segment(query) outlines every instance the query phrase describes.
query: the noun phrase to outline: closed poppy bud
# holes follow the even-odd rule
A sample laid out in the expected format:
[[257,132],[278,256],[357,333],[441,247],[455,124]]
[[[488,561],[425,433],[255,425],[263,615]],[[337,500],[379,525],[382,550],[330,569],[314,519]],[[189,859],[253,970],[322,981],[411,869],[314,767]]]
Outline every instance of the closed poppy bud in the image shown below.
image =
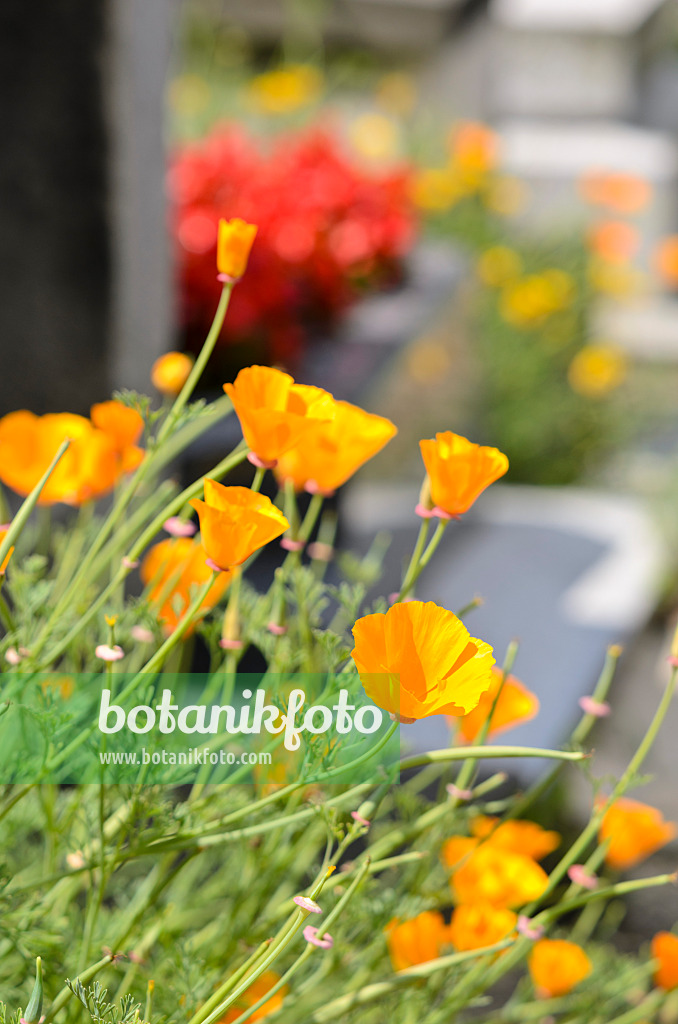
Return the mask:
[[508,466],[508,458],[496,448],[480,446],[459,435],[449,431],[436,434],[435,439],[420,440],[420,449],[430,482],[431,495],[434,506],[448,516],[458,516],[466,512],[487,487],[506,473]]
[[591,961],[583,949],[574,943],[564,940],[539,939],[533,947],[528,960],[529,972],[538,995],[545,998],[564,996],[591,973],[592,969]]
[[540,897],[547,888],[548,877],[542,868],[529,856],[498,847],[489,842],[478,845],[454,872],[451,884],[455,901],[462,904],[488,903],[496,906],[514,909],[522,906]]
[[43,995],[43,983],[41,957],[36,957],[36,976],[34,985],[30,999],[28,1004],[21,1019],[22,1024],[38,1024],[42,1015]]
[[234,384],[224,384],[224,390],[232,400],[247,444],[260,463],[272,467],[283,454],[296,446],[302,446],[322,421],[328,422],[334,415],[332,395],[318,388],[296,384],[290,375],[270,367],[252,366],[239,371]]
[[175,396],[180,393],[190,374],[194,364],[194,358],[187,353],[172,351],[164,354],[155,361],[151,370],[151,381],[154,387],[162,394],[166,396]]
[[389,952],[394,970],[399,971],[415,965],[431,961],[439,957],[444,946],[449,943],[449,931],[441,914],[436,911],[424,911],[411,920],[401,921],[395,917],[385,928]]
[[613,869],[622,871],[635,866],[677,836],[674,822],[666,822],[659,810],[638,801],[624,798],[615,801],[605,814],[599,832],[599,842],[609,842],[605,858],[606,863]]
[[668,991],[678,987],[678,937],[672,933],[664,931],[656,934],[653,938],[651,944],[651,950],[652,958],[658,963],[653,975],[653,979],[656,986]]
[[217,245],[217,265],[219,273],[225,275],[230,279],[237,280],[245,273],[249,256],[257,231],[257,226],[236,218],[228,221],[223,219],[219,221]]
[[490,904],[475,904],[457,906],[453,913],[449,929],[450,940],[455,949],[459,952],[478,949],[495,944],[508,936],[516,928],[517,914],[506,908],[496,907]]
[[492,713],[488,736],[492,736],[528,721],[535,717],[539,710],[539,699],[517,679],[509,674],[501,686],[503,673],[494,667],[491,687],[484,693],[475,709],[458,720],[460,734],[468,743],[472,743],[480,733],[488,717]]
[[359,619],[353,628],[355,646],[351,653],[366,693],[376,704],[404,723],[437,714],[461,715],[471,710],[491,683],[491,668],[494,663],[492,648],[486,643],[471,637],[461,621],[451,612],[431,602],[412,601],[395,604],[385,613],[375,613]]
[[228,570],[245,562],[254,552],[282,534],[289,526],[289,522],[268,497],[244,487],[226,487],[211,479],[205,478],[204,483],[205,501],[195,500],[189,502],[199,515],[203,549],[212,563],[222,570]]
[[331,418],[321,424],[305,439],[281,456],[276,469],[276,476],[280,481],[291,480],[296,490],[306,489],[325,494],[330,494],[343,484],[366,462],[381,450],[398,430],[391,421],[383,417],[369,413],[347,402],[332,399],[326,408]]

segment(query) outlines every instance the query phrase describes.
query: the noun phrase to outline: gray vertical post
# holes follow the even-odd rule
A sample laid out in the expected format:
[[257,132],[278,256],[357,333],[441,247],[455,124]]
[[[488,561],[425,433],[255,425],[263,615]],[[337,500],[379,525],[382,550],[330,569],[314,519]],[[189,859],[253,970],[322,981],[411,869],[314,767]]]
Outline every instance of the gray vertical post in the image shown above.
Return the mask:
[[127,387],[148,391],[148,373],[154,359],[168,347],[172,315],[170,270],[164,178],[165,164],[165,88],[170,49],[172,19],[177,10],[174,0],[110,0],[109,33],[109,89],[112,255],[112,314],[109,374],[113,387]]

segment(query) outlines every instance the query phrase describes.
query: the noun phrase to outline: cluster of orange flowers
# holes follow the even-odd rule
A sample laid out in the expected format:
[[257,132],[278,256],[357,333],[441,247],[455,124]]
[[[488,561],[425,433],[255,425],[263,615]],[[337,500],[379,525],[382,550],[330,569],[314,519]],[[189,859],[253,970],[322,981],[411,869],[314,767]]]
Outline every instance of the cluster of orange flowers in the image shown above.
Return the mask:
[[138,444],[145,424],[139,413],[117,401],[108,401],[92,406],[90,418],[68,413],[36,415],[26,410],[13,412],[0,419],[0,480],[20,495],[27,496],[45,473],[62,443],[69,438],[69,447],[50,476],[40,496],[39,503],[45,505],[64,503],[76,506],[103,496],[112,490],[124,474],[137,468],[145,454]]
[[[542,928],[529,933],[529,923],[517,916],[520,909],[544,895],[549,879],[539,862],[559,847],[560,836],[529,820],[499,819],[481,815],[472,820],[470,836],[453,836],[444,843],[441,853],[443,863],[451,872],[450,885],[455,906],[448,924],[441,912],[428,910],[407,921],[392,919],[385,931],[393,967],[397,971],[441,957],[447,948],[462,952],[493,946],[519,932],[536,940],[527,961],[537,997],[564,996],[591,973],[593,966],[586,952],[574,942],[541,938]],[[622,870],[637,864],[675,836],[675,825],[665,822],[656,809],[632,800],[619,799],[604,814],[598,841],[606,846],[605,861],[611,869]],[[654,977],[656,985],[667,990],[678,986],[678,937],[664,931],[653,939],[652,954],[657,963]]]

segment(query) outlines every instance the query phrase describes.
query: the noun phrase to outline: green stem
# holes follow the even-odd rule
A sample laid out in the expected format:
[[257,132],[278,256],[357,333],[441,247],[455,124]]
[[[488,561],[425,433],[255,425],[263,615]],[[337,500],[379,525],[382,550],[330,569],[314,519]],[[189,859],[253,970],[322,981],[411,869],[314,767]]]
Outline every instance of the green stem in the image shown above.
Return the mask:
[[[59,993],[45,1013],[44,1020],[45,1024],[48,1024],[54,1017],[73,996],[71,989],[66,986]],[[84,986],[90,981],[104,968],[114,960],[113,955],[107,955],[103,959],[86,969],[76,978],[76,982],[80,981]]]

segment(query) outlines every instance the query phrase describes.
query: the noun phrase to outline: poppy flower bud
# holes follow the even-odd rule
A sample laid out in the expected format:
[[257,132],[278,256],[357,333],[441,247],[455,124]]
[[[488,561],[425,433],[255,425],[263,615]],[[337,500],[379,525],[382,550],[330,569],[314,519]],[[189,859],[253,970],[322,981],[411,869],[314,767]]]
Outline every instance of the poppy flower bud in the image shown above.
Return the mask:
[[32,993],[28,1004],[21,1020],[21,1024],[38,1024],[42,1015],[43,995],[43,984],[41,958],[37,956],[36,961],[36,977]]
[[223,219],[219,220],[217,247],[217,265],[219,273],[229,279],[236,280],[242,277],[246,270],[249,254],[257,232],[257,226],[236,218],[228,221]]

